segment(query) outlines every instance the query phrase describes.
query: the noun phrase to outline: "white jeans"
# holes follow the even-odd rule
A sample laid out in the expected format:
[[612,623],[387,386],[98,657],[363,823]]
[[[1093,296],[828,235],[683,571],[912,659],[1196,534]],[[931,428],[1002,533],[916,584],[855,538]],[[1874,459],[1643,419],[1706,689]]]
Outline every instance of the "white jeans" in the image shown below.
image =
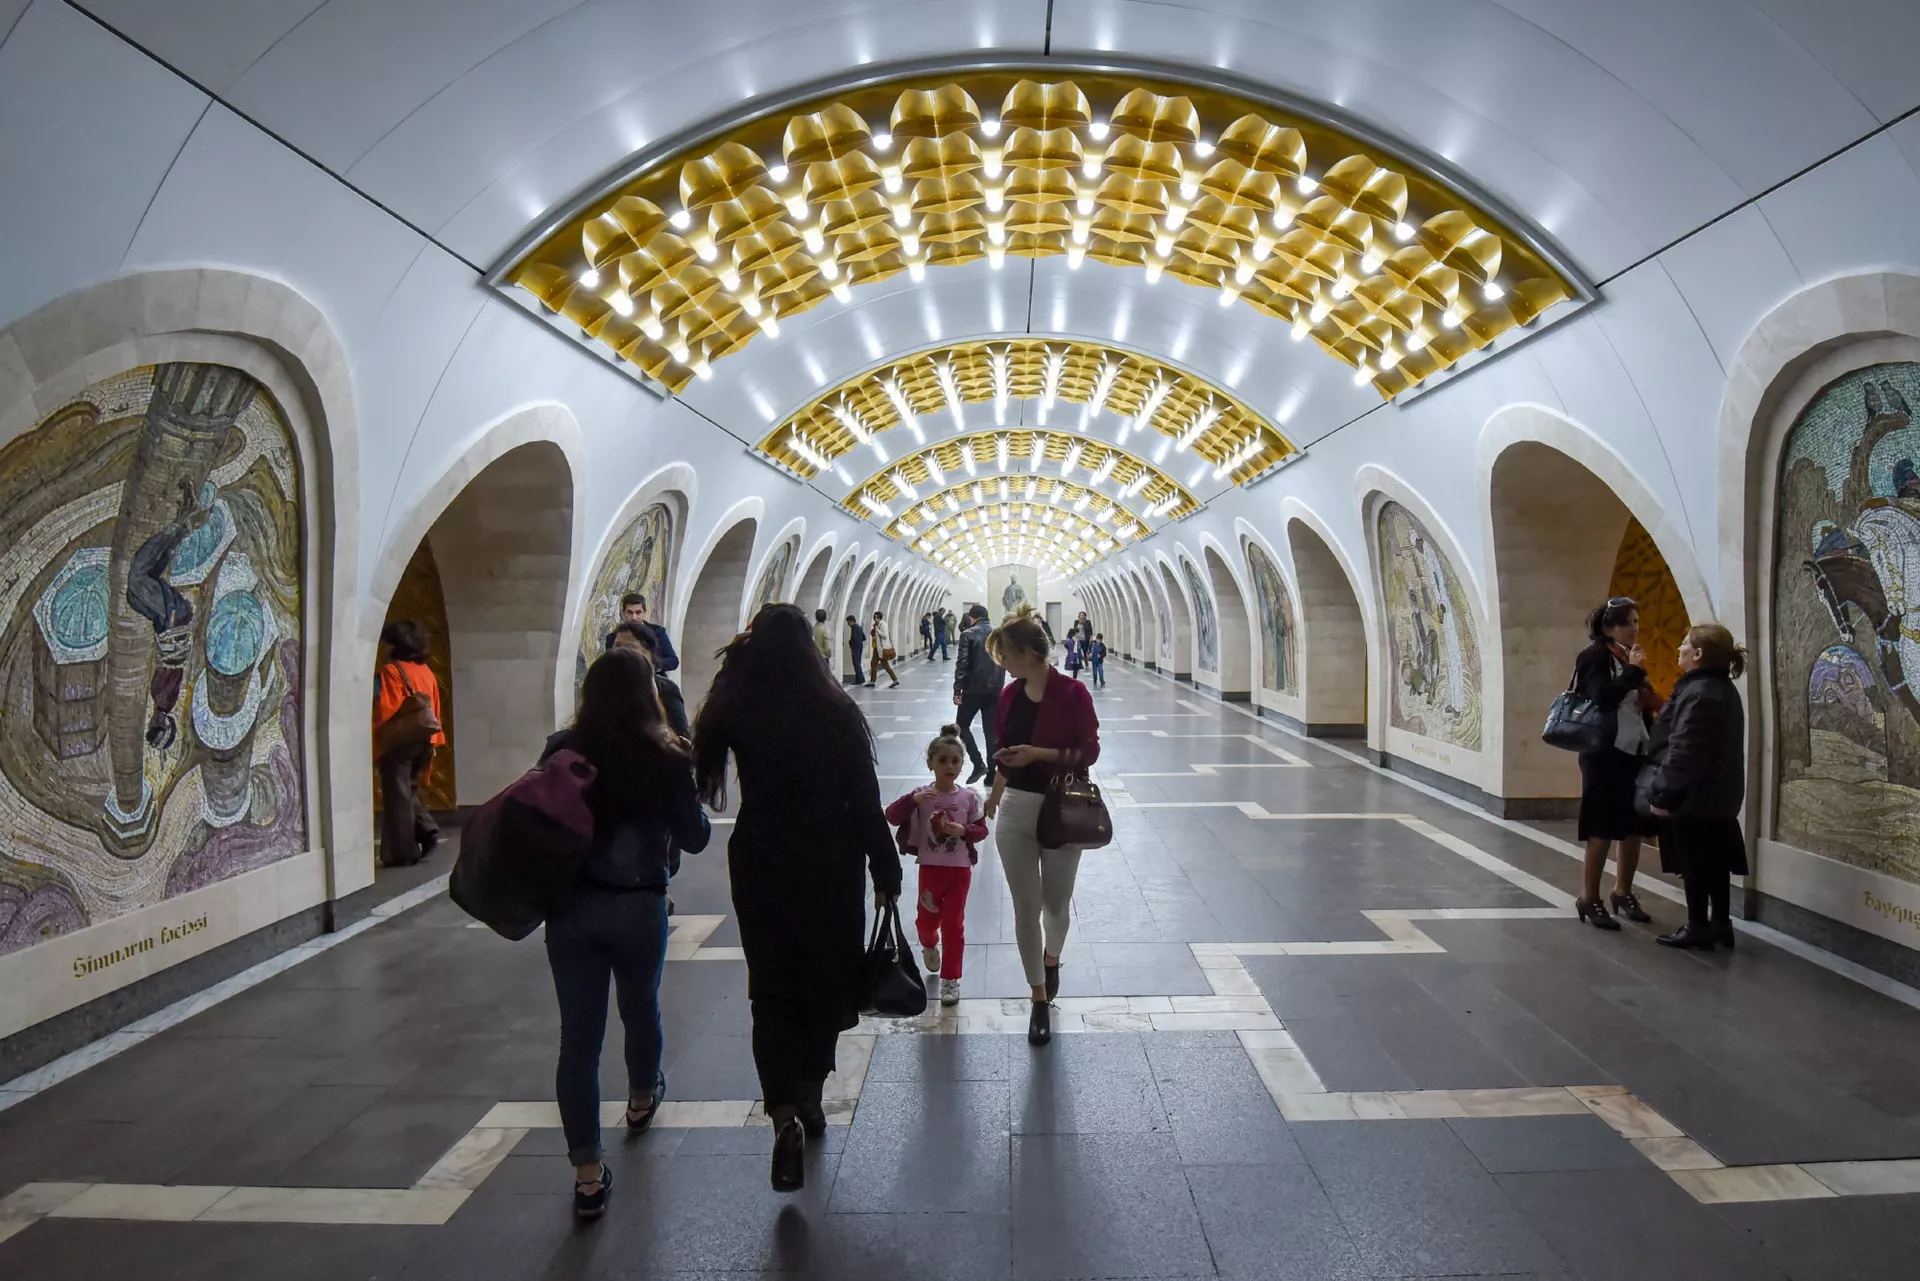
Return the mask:
[[1016,939],[1028,984],[1037,987],[1045,984],[1044,956],[1060,957],[1070,922],[1070,909],[1081,852],[1080,848],[1043,849],[1037,840],[1037,825],[1043,795],[1007,788],[1003,793],[997,814],[995,840],[1012,899]]

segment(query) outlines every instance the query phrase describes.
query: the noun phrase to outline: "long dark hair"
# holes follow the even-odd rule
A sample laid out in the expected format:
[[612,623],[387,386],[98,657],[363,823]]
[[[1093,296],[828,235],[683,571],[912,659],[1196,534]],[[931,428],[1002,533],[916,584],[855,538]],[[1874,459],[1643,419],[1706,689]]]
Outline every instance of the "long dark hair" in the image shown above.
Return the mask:
[[621,809],[642,808],[653,793],[658,773],[666,767],[685,771],[688,757],[669,730],[659,697],[653,664],[645,652],[629,647],[617,647],[600,655],[587,670],[577,714],[567,744],[595,766],[607,787],[597,789],[603,798],[618,797]]
[[813,643],[811,624],[798,606],[772,603],[756,614],[749,627],[722,651],[721,666],[698,713],[694,727],[696,781],[703,799],[716,810],[726,805],[727,756],[739,742],[791,734],[804,735],[818,752],[863,751],[872,757],[872,736],[863,713],[832,675]]

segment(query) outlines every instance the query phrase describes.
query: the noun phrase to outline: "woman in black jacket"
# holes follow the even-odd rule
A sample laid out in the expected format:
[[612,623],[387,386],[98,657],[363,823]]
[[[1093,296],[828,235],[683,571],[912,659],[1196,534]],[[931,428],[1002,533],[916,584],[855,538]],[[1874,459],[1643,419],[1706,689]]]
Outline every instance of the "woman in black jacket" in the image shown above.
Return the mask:
[[546,757],[564,749],[579,753],[597,771],[585,794],[593,818],[594,844],[571,895],[547,920],[545,942],[560,1009],[562,1035],[555,1088],[575,1178],[575,1214],[595,1219],[604,1212],[613,1177],[601,1159],[599,1074],[611,979],[617,995],[625,1036],[624,1055],[629,1077],[626,1125],[634,1131],[649,1128],[666,1091],[659,996],[668,932],[666,890],[677,853],[704,850],[711,832],[697,795],[686,744],[666,726],[650,659],[641,649],[617,646],[596,659],[586,676],[575,724],[548,741]]
[[790,604],[762,608],[748,632],[733,640],[695,721],[695,766],[701,794],[716,811],[725,808],[729,754],[738,777],[740,808],[728,849],[732,897],[748,970],[753,1050],[765,1109],[775,1128],[770,1180],[778,1192],[804,1186],[804,1138],[825,1133],[822,1085],[834,1068],[838,1034],[856,1025],[862,998],[866,883],[870,872],[877,903],[898,900],[902,877],[899,853],[879,800],[871,733],[859,708],[819,662],[805,614]]
[[[1591,642],[1575,660],[1573,688],[1578,695],[1616,713],[1616,736],[1605,748],[1579,755],[1582,783],[1577,835],[1586,848],[1582,897],[1575,904],[1579,918],[1607,931],[1621,929],[1614,913],[1640,923],[1651,920],[1632,890],[1643,838],[1655,834],[1654,820],[1635,811],[1634,783],[1649,741],[1648,723],[1659,708],[1660,698],[1647,681],[1644,652],[1638,643],[1639,615],[1635,601],[1619,596],[1609,600],[1587,617]],[[1617,842],[1619,849],[1615,885],[1608,903],[1602,904],[1600,892],[1608,850]]]
[[1649,763],[1653,770],[1649,795],[1652,814],[1660,820],[1660,850],[1663,869],[1684,879],[1688,924],[1656,940],[1671,947],[1711,950],[1717,944],[1734,945],[1730,911],[1730,875],[1749,872],[1739,818],[1744,799],[1745,726],[1743,705],[1732,680],[1744,670],[1745,654],[1725,627],[1713,622],[1692,627],[1677,652],[1683,675],[1655,727]]

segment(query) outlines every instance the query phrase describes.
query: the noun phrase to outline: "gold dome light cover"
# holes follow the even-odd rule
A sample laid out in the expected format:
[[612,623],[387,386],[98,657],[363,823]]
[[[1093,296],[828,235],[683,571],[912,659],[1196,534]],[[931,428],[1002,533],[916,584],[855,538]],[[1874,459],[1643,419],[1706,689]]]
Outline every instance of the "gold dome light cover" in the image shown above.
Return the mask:
[[934,530],[977,527],[982,512],[1017,525],[1030,523],[1037,528],[1068,527],[1121,541],[1144,537],[1150,528],[1124,501],[1058,476],[996,472],[970,479],[966,477],[916,501],[886,526],[888,536],[918,543]]
[[901,401],[918,417],[948,414],[955,403],[1002,405],[1008,400],[1060,401],[1097,407],[1124,418],[1148,417],[1128,430],[1137,440],[1143,426],[1177,443],[1196,425],[1200,430],[1184,447],[1217,466],[1232,459],[1229,473],[1236,484],[1251,479],[1294,452],[1293,444],[1256,411],[1209,381],[1148,356],[1101,342],[1022,337],[1007,340],[966,342],[930,348],[860,374],[827,391],[772,430],[758,445],[762,452],[806,478],[865,442],[864,437],[887,434],[902,425]]
[[[1194,494],[1159,467],[1124,447],[1095,438],[1050,428],[1016,427],[967,433],[927,445],[886,463],[844,497],[842,506],[863,517],[883,517],[891,526],[906,510],[899,501],[919,505],[921,489],[945,491],[979,479],[984,484],[1003,476],[1023,492],[1024,479],[1071,481],[1074,470],[1084,472],[1087,482],[1104,471],[1103,481],[1112,481],[1127,499],[1137,498],[1155,518],[1178,519],[1200,508]],[[1006,444],[1007,468],[1003,474],[999,461],[1001,441]],[[1091,487],[1083,484],[1069,484],[1075,496]],[[1033,464],[1036,440],[1040,449],[1040,467]],[[915,493],[906,494],[899,483],[903,478]],[[1041,475],[1040,468],[1051,466],[1049,474]],[[1074,466],[1062,470],[1071,456]]]
[[1465,193],[1466,182],[1308,104],[1284,104],[1268,90],[1164,65],[1131,70],[1014,58],[993,68],[902,69],[763,106],[753,115],[647,157],[513,253],[491,279],[523,288],[545,307],[676,392],[717,360],[829,296],[931,266],[1058,255],[1167,274],[1292,324],[1390,398],[1565,300],[1591,294],[1535,237]]

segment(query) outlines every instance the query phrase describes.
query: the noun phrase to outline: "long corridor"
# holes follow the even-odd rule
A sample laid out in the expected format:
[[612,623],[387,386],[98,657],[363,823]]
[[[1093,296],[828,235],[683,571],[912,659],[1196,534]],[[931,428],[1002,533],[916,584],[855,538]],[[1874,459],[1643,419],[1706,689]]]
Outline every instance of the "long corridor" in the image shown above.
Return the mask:
[[[1670,885],[1643,878],[1655,924],[1602,935],[1573,919],[1578,864],[1553,837],[1467,811],[1330,745],[1116,661],[1097,699],[1116,841],[1084,858],[1051,1047],[1031,1050],[1005,885],[990,844],[975,875],[962,1003],[911,1021],[870,1020],[842,1040],[840,1070],[828,1084],[831,1125],[797,1197],[772,1194],[722,842],[685,861],[664,988],[669,1098],[654,1132],[624,1143],[608,1128],[617,1191],[603,1223],[576,1226],[552,1085],[558,1017],[538,936],[515,946],[470,922],[431,880],[344,936],[330,935],[5,1087],[0,1115],[0,1274],[19,1278],[762,1277],[961,1279],[1535,1277],[1837,1280],[1908,1277],[1920,1252],[1920,1011],[1744,932],[1736,954],[1671,952],[1651,940],[1684,916]],[[950,666],[906,658],[901,689],[855,690],[874,727],[885,799],[917,784],[925,742],[950,713]],[[624,1087],[615,1035],[602,1068],[610,1099]]]

